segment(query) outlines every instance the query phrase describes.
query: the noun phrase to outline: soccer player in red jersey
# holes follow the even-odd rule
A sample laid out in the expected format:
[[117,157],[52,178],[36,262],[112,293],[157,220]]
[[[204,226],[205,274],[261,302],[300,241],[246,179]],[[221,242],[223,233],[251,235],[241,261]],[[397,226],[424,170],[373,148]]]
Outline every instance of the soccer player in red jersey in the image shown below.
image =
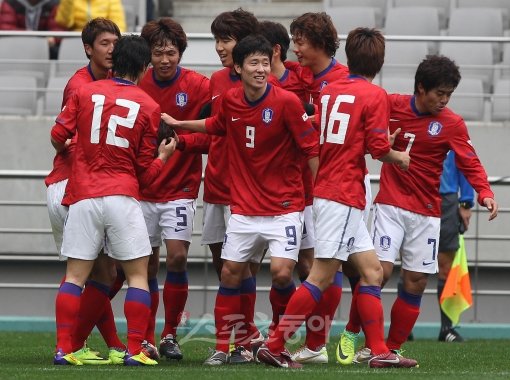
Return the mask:
[[399,358],[384,345],[383,311],[380,298],[380,288],[382,280],[382,269],[374,250],[363,216],[365,205],[365,190],[364,179],[366,166],[364,156],[367,151],[376,159],[394,164],[401,170],[409,168],[409,157],[407,153],[392,150],[389,143],[387,125],[389,118],[389,111],[386,91],[370,83],[382,66],[384,59],[384,38],[381,33],[373,29],[359,28],[350,32],[345,45],[351,75],[331,83],[321,91],[319,120],[321,129],[320,141],[321,145],[319,170],[315,181],[313,210],[314,214],[316,238],[315,257],[310,274],[290,300],[285,313],[276,329],[268,338],[267,345],[263,345],[258,351],[257,358],[264,363],[279,367],[298,368],[302,365],[292,360],[284,346],[286,339],[290,338],[309,315],[313,313],[319,303],[330,301],[321,297],[322,293],[329,288],[344,261],[350,256],[361,274],[360,287],[361,296],[358,305],[368,343],[373,348],[375,356],[370,363],[370,367],[414,366],[417,362],[407,359]]
[[212,134],[225,135],[229,158],[229,170],[231,177],[231,207],[232,215],[229,220],[222,253],[224,261],[215,307],[216,335],[216,351],[203,363],[207,365],[219,365],[227,363],[229,338],[234,324],[238,322],[234,316],[242,314],[240,293],[243,280],[249,273],[249,264],[253,258],[260,259],[267,248],[271,251],[271,268],[274,284],[281,288],[292,282],[292,273],[298,254],[302,230],[302,212],[304,208],[303,187],[301,176],[300,154],[306,154],[313,172],[317,168],[318,136],[296,95],[268,83],[272,50],[270,43],[261,35],[250,35],[239,42],[232,51],[236,72],[240,75],[243,87],[231,89],[223,96],[219,113],[209,119],[193,121],[178,121],[167,115],[162,116],[167,123],[180,127]]
[[[163,293],[163,299],[165,311],[165,324],[161,335],[160,354],[170,359],[180,360],[183,356],[176,339],[176,332],[188,295],[188,281],[186,267],[188,251],[192,236],[193,222],[202,173],[202,155],[190,149],[174,152],[172,160],[167,163],[158,178],[148,187],[141,190],[141,204],[151,241],[153,252],[149,266],[149,287],[151,291],[151,320],[146,338],[149,345],[154,346],[154,335],[155,321],[159,298],[157,275],[159,267],[159,253],[163,238],[167,249],[166,264],[167,273]],[[160,105],[162,112],[174,115],[180,119],[197,119],[202,108],[208,101],[209,93],[209,79],[201,74],[181,67],[179,63],[187,46],[186,34],[179,24],[167,16],[147,23],[142,30],[141,35],[148,43],[152,50],[151,67],[138,85]],[[204,134],[196,134],[204,140],[205,150],[209,145],[209,139]],[[191,133],[184,130],[178,130],[179,137],[184,141],[184,135]]]
[[[439,192],[440,179],[444,161],[449,150],[455,151],[457,165],[478,194],[478,202],[490,211],[489,221],[497,217],[498,207],[487,179],[487,175],[473,147],[464,120],[446,107],[461,78],[458,66],[449,58],[442,56],[429,56],[418,65],[415,77],[414,95],[390,94],[389,99],[391,109],[390,132],[401,129],[393,145],[396,149],[409,152],[413,162],[406,173],[401,173],[391,165],[382,164],[380,189],[374,201],[375,206],[371,233],[373,242],[384,271],[384,283],[391,275],[395,260],[401,256],[403,285],[392,307],[390,328],[387,340],[387,347],[398,352],[410,333],[419,315],[421,299],[430,274],[437,273],[437,258],[440,229],[441,199]],[[351,333],[357,334],[359,330],[358,316],[351,312],[348,326]]]
[[[153,365],[158,363],[146,356],[141,346],[147,327],[150,310],[150,295],[148,291],[147,266],[151,249],[143,214],[138,199],[139,189],[148,186],[157,178],[164,164],[175,148],[175,139],[165,146],[165,139],[158,148],[158,157],[154,159],[156,133],[160,118],[160,108],[145,92],[136,86],[147,68],[151,55],[149,47],[140,36],[120,37],[112,53],[113,78],[92,82],[77,89],[69,99],[51,131],[51,141],[58,152],[65,148],[66,141],[77,134],[76,144],[70,176],[62,204],[70,206],[64,231],[61,255],[67,257],[66,277],[57,294],[56,305],[62,308],[69,321],[79,317],[80,299],[83,286],[91,271],[98,254],[106,242],[109,256],[119,260],[128,281],[128,287],[124,307],[128,328],[128,352],[123,360],[125,365]],[[70,341],[62,349],[61,361],[71,364],[82,364],[72,353],[83,346],[82,338],[88,336],[94,325],[87,331],[78,334],[75,321]]]
[[[113,261],[106,255],[99,255],[81,299],[83,317],[89,323],[96,324],[106,343],[109,348],[109,360],[117,364],[123,363],[125,347],[118,337],[109,296],[109,289],[113,281],[112,274]],[[85,84],[110,77],[111,57],[114,45],[121,35],[117,25],[111,21],[103,18],[97,18],[88,22],[81,33],[85,52],[90,61],[88,65],[78,70],[70,79],[65,87],[63,95],[62,108],[75,91]],[[75,140],[69,140],[64,150],[56,154],[53,165],[53,169],[46,179],[48,211],[55,241],[59,252],[61,248],[64,224],[69,209],[61,204],[65,189],[71,170],[71,165],[75,144]],[[69,339],[72,327],[70,321],[62,320],[62,312],[57,307],[56,314],[57,357],[63,341]],[[86,364],[102,364],[107,363],[85,348],[80,358]],[[87,329],[86,325],[82,323],[77,327]]]

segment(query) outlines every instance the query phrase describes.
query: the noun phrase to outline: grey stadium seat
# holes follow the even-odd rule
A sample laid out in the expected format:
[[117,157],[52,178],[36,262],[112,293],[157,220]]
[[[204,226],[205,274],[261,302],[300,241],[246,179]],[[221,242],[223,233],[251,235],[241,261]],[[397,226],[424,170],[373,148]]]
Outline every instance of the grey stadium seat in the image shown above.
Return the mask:
[[11,75],[0,75],[0,115],[20,115],[24,116],[35,115],[37,110],[37,85],[36,78],[28,76]]
[[448,105],[454,112],[462,116],[466,120],[480,121],[484,120],[485,98],[483,91],[483,84],[481,79],[477,78],[462,78],[458,86],[452,96]]
[[55,116],[60,113],[63,95],[63,91],[69,79],[65,77],[50,77],[44,98],[44,102],[43,113],[45,115]]
[[491,117],[492,121],[510,121],[510,77],[505,79],[501,79],[496,82],[494,88],[494,92],[492,98],[492,112]]
[[51,76],[70,78],[78,69],[88,64],[88,60],[86,56],[81,38],[77,37],[67,37],[62,40],[59,52],[58,59],[52,63],[53,67],[52,66]]

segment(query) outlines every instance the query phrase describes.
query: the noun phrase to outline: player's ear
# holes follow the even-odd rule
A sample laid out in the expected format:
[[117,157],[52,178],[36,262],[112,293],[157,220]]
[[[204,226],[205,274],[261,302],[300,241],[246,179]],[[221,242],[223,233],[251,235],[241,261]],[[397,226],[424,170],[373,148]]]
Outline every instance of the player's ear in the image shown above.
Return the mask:
[[241,66],[237,65],[239,64],[234,64],[234,68],[235,72],[239,75],[241,75]]

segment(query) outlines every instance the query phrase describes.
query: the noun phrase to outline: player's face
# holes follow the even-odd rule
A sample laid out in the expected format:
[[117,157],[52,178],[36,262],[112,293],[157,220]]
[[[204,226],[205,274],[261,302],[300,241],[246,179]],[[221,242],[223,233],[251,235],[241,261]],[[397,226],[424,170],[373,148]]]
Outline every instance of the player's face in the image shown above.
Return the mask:
[[421,84],[418,84],[418,93],[416,97],[416,104],[420,112],[425,113],[430,113],[434,115],[438,114],[445,108],[449,101],[454,91],[454,88],[446,86],[440,86],[432,89],[427,92],[422,86]]
[[268,56],[259,53],[255,53],[248,56],[244,59],[242,67],[237,65],[235,67],[236,72],[241,75],[241,79],[246,89],[257,92],[265,90],[267,82],[271,69],[270,60]]
[[88,55],[90,55],[90,59],[94,64],[103,69],[108,70],[112,68],[112,55],[113,49],[115,45],[118,40],[118,36],[114,34],[107,32],[103,32],[97,36],[92,46],[89,45],[85,45],[85,48]]
[[215,49],[220,59],[221,63],[224,67],[233,67],[234,63],[233,62],[232,53],[233,49],[237,43],[235,39],[231,38],[215,38]]
[[178,48],[171,43],[167,41],[164,45],[160,46],[153,46],[152,51],[151,62],[153,66],[155,75],[157,80],[164,81],[172,79],[175,75],[179,61],[180,61],[180,56]]
[[305,37],[301,36],[293,36],[293,42],[294,46],[293,50],[301,66],[313,66],[320,51],[320,50],[310,44],[310,43]]

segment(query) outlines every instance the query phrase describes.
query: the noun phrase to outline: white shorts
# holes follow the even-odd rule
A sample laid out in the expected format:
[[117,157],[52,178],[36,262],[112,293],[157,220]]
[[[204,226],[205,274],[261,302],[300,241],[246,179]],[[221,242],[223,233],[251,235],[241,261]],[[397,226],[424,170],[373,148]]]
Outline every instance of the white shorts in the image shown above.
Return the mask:
[[314,203],[313,207],[315,228],[316,242],[314,257],[328,259],[334,258],[345,262],[351,254],[373,250],[374,248],[369,235],[366,225],[363,219],[363,210],[358,209],[333,201],[320,198],[314,198]]
[[374,204],[374,215],[372,223],[372,237],[374,246],[377,254],[380,260],[393,263],[401,254],[402,268],[411,271],[423,273],[437,273],[438,268],[437,261],[440,227],[440,218],[421,215],[398,207],[382,204]]
[[227,228],[228,222],[231,215],[230,208],[229,206],[220,204],[212,204],[204,201],[203,208],[203,223],[201,244],[205,245],[223,242]]
[[55,243],[57,248],[57,252],[61,252],[65,220],[68,213],[68,207],[64,206],[61,204],[65,191],[68,180],[66,179],[47,186],[47,205],[49,217]]
[[302,235],[303,216],[303,212],[295,212],[276,216],[246,216],[237,214],[233,214],[229,220],[222,251],[221,259],[238,262],[261,262],[265,250],[269,248],[272,257],[287,258],[297,262]]
[[364,178],[366,204],[363,215],[363,219],[366,225],[368,226],[370,213],[372,205],[372,193],[369,174],[366,174]]
[[303,230],[300,250],[315,248],[315,233],[313,219],[313,206],[305,206],[304,215]]
[[147,230],[140,205],[136,199],[126,196],[107,196],[82,200],[70,206],[64,230],[62,250],[61,255],[84,260],[95,260],[103,247],[105,240],[108,250],[108,256],[121,261],[130,260],[150,255],[152,251]]
[[160,247],[162,244],[162,239],[167,240],[180,240],[190,242],[192,241],[193,224],[196,208],[196,200],[192,199],[181,199],[162,203],[150,202],[144,201],[140,202],[152,247]]

